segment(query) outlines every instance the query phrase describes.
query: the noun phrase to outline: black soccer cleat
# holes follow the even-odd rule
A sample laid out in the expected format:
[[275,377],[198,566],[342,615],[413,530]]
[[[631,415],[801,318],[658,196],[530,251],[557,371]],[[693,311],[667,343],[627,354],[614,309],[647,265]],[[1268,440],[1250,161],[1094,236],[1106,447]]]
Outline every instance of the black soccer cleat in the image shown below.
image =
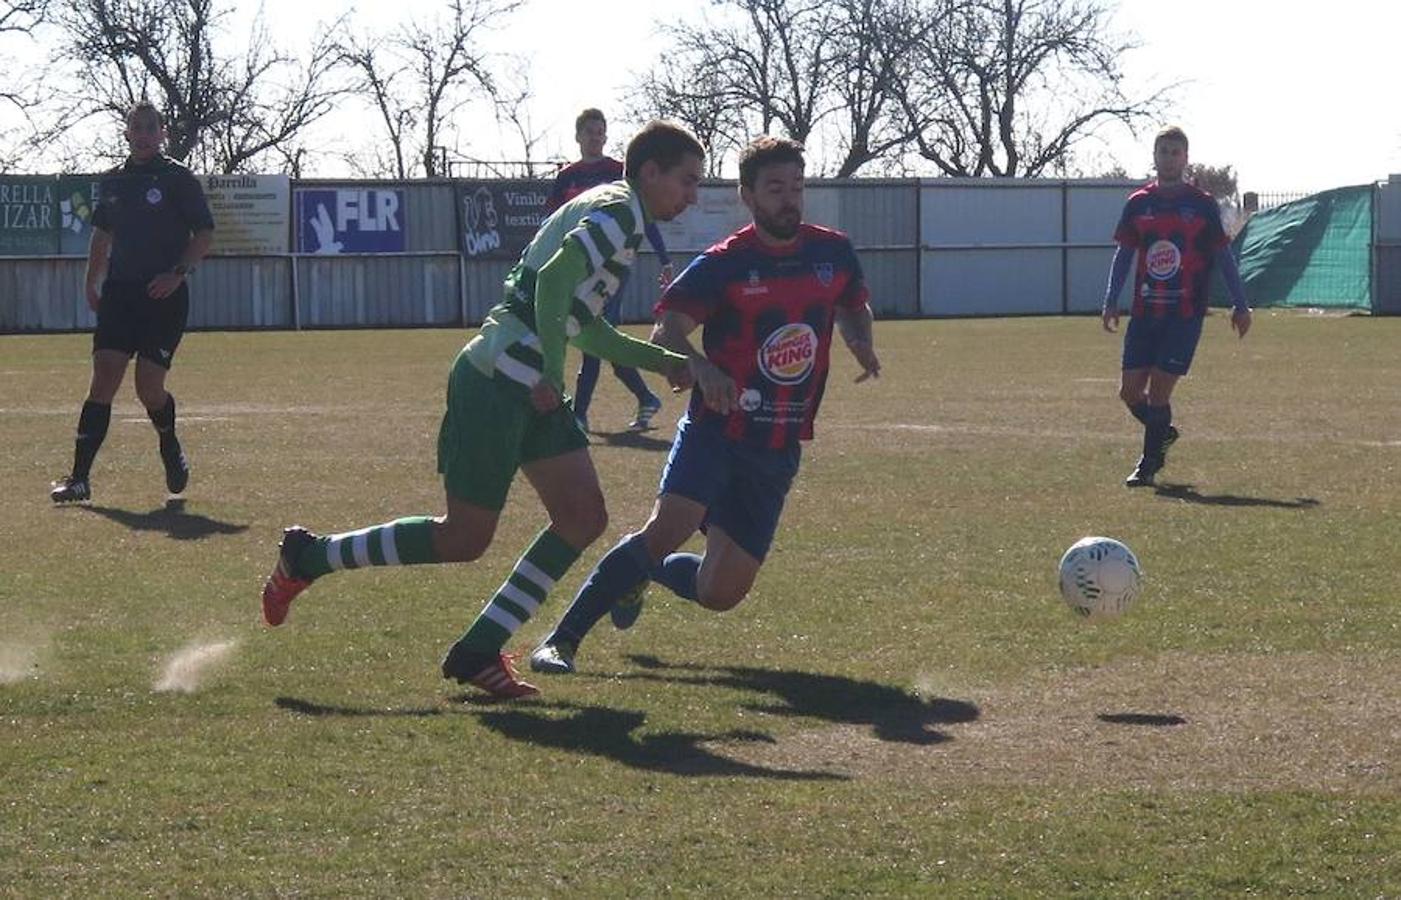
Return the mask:
[[82,504],[91,504],[91,490],[89,481],[85,479],[79,479],[68,476],[52,483],[50,495],[52,502],[57,505]]
[[1178,429],[1174,426],[1169,425],[1163,439],[1161,447],[1161,452],[1163,456],[1163,465],[1166,461],[1166,453],[1168,449],[1176,443],[1180,436]]
[[163,442],[160,453],[165,472],[166,486],[172,498],[178,498],[184,491],[188,484],[190,476],[190,468],[181,446],[178,441],[172,439],[169,443]]

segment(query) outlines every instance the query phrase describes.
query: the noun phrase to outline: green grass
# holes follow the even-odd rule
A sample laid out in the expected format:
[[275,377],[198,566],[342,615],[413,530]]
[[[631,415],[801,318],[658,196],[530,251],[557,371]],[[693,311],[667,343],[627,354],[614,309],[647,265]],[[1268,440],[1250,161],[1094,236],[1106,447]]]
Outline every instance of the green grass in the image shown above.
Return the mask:
[[[1116,399],[1118,343],[1089,318],[886,323],[877,326],[885,377],[860,386],[841,354],[773,552],[747,602],[718,616],[653,592],[639,626],[622,634],[603,624],[582,648],[578,677],[542,678],[543,698],[516,704],[475,703],[436,676],[439,655],[472,619],[543,519],[526,483],[518,482],[491,551],[475,565],[350,573],[318,582],[279,630],[257,624],[257,593],[284,524],[334,531],[442,509],[433,453],[447,369],[464,336],[448,331],[189,335],[171,377],[195,474],[185,512],[166,512],[153,432],[126,385],[94,475],[95,509],[50,509],[45,485],[66,468],[88,371],[86,336],[0,337],[0,676],[0,895],[612,896],[1395,896],[1401,893],[1401,566],[1396,511],[1401,505],[1401,320],[1262,314],[1244,343],[1216,315],[1174,404],[1182,431],[1160,494],[1120,486],[1136,457],[1136,428]],[[1070,542],[1095,532],[1125,540],[1141,557],[1149,578],[1142,604],[1121,620],[1085,626],[1056,597],[1054,564]],[[525,650],[547,630],[605,547],[646,518],[670,428],[636,442],[595,442],[612,525],[514,644]],[[188,694],[153,691],[164,658],[189,644],[228,641],[235,649]],[[591,416],[596,428],[627,421],[626,392],[605,372]],[[1115,713],[1182,724],[1123,724],[1098,718]]]

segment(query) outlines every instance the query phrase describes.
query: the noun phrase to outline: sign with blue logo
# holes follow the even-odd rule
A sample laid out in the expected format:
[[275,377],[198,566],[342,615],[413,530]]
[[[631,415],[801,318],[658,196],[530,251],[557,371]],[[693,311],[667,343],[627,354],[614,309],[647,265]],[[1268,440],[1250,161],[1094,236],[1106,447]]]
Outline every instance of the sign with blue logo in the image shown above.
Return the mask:
[[404,224],[405,191],[396,189],[306,189],[296,191],[297,248],[300,253],[323,254],[403,252],[406,248]]

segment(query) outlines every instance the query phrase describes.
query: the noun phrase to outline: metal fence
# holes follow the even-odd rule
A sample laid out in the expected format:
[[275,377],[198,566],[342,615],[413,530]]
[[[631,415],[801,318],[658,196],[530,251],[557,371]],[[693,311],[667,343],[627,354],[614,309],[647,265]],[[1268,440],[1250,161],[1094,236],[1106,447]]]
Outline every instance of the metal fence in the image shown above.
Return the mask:
[[[877,315],[884,318],[1084,313],[1099,309],[1114,244],[1110,238],[1125,198],[1140,182],[1109,180],[963,179],[856,179],[809,181],[808,219],[847,231],[858,249]],[[211,258],[191,279],[191,329],[236,329],[452,326],[477,325],[499,297],[510,259],[470,259],[463,250],[462,216],[454,181],[388,183],[406,193],[407,243],[403,252],[324,255],[301,253]],[[88,330],[96,324],[81,295],[85,259],[74,256],[0,257],[0,333]],[[1401,182],[1379,187],[1374,267],[1376,312],[1401,312]],[[658,262],[645,243],[622,299],[626,321],[649,321],[657,294]],[[706,182],[714,204],[737,206],[734,182]],[[671,246],[678,268],[704,246]],[[364,184],[351,182],[293,182],[293,188]]]

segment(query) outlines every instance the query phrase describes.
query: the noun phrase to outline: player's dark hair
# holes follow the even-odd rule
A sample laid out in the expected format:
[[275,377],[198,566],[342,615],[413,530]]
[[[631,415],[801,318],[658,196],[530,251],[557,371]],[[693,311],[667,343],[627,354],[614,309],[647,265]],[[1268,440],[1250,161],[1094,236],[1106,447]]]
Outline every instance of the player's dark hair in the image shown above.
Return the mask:
[[798,142],[790,139],[763,135],[752,140],[741,152],[739,163],[739,169],[741,185],[752,190],[755,186],[760,169],[768,165],[787,163],[804,164],[804,146]]
[[1155,150],[1161,142],[1166,141],[1180,142],[1186,150],[1189,148],[1188,138],[1184,130],[1176,125],[1165,127],[1159,131],[1155,138],[1153,146]]
[[129,109],[125,117],[125,122],[129,125],[136,116],[153,117],[158,126],[165,127],[165,117],[155,105],[148,100],[143,99],[133,104]]
[[606,127],[607,123],[606,117],[602,111],[596,108],[586,108],[576,117],[575,124],[575,132],[577,135],[588,121],[598,121]]
[[625,158],[625,177],[638,178],[643,165],[650,160],[655,161],[661,170],[667,171],[679,164],[685,156],[692,155],[704,159],[704,149],[698,140],[688,129],[676,122],[661,120],[651,120],[628,143]]

